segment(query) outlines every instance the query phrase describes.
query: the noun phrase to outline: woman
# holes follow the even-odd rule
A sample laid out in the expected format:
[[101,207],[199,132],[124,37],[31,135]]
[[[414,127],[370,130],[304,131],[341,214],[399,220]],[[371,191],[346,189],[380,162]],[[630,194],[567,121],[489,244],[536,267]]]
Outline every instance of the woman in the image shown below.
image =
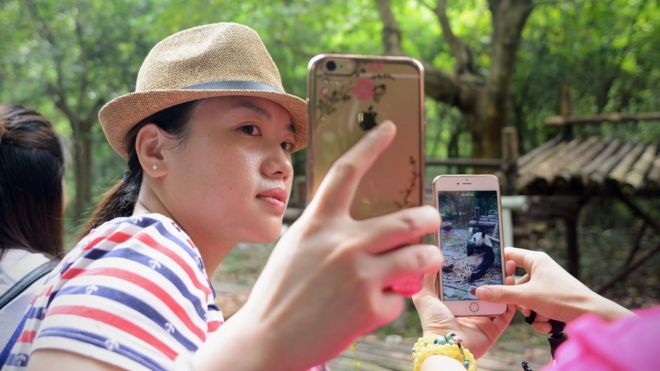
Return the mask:
[[53,262],[63,255],[62,243],[64,158],[60,142],[50,122],[38,113],[19,105],[0,104],[0,344],[6,344],[20,321],[32,297],[43,283],[46,274],[54,266]]
[[337,161],[302,217],[281,238],[243,308],[224,324],[208,277],[237,242],[271,242],[278,237],[292,182],[291,153],[306,146],[306,102],[284,92],[276,66],[254,30],[228,22],[192,28],[175,34],[158,43],[147,56],[139,72],[135,92],[114,99],[100,110],[99,119],[111,147],[129,162],[125,178],[106,195],[89,224],[90,231],[64,259],[55,278],[32,305],[20,341],[15,344],[5,367],[44,369],[171,369],[177,359],[180,367],[203,369],[274,369],[301,370],[329,360],[359,336],[393,319],[403,310],[404,298],[420,288],[422,274],[437,269],[441,259],[435,246],[415,244],[404,246],[439,227],[439,217],[432,207],[413,208],[369,220],[355,221],[348,215],[352,197],[363,174],[396,134],[393,123],[383,123]]

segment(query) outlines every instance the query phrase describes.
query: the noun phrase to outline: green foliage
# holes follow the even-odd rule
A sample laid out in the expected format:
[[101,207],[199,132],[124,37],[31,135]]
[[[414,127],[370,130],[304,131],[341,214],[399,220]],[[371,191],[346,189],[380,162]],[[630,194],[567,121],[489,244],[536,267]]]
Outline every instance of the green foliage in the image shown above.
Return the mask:
[[[111,1],[89,0],[0,1],[0,26],[5,31],[0,39],[0,100],[22,103],[36,108],[52,119],[60,132],[71,139],[72,128],[64,114],[56,107],[52,87],[58,83],[57,60],[61,63],[61,82],[67,99],[77,112],[94,111],[96,104],[133,90],[136,74],[145,55],[157,41],[178,30],[200,24],[223,21],[234,21],[254,27],[263,38],[280,70],[286,89],[300,96],[306,96],[306,65],[313,55],[326,52],[380,54],[382,23],[372,0],[351,0],[340,2],[325,0],[230,1],[226,0],[186,1],[165,0]],[[560,85],[570,83],[574,114],[620,111],[633,112],[657,110],[660,105],[659,79],[660,14],[657,1],[647,0],[577,1],[539,2],[535,7],[524,30],[512,86],[510,124],[518,127],[524,152],[556,133],[542,124],[544,118],[558,113]],[[392,8],[401,28],[403,49],[408,54],[452,74],[454,59],[442,35],[436,16],[430,8],[436,6],[433,0],[392,0]],[[428,158],[469,157],[473,149],[464,118],[456,108],[428,100],[427,104],[426,149]],[[478,69],[485,77],[489,73],[491,38],[491,16],[487,0],[449,1],[447,11],[454,33],[471,48]],[[94,194],[98,195],[120,176],[125,165],[106,144],[99,126],[95,125],[92,133]],[[609,125],[580,129],[587,133],[593,131],[645,141],[658,140],[660,127],[643,123],[638,125]],[[28,10],[33,2],[54,35],[55,44],[46,41]],[[294,157],[297,172],[302,173],[304,166],[304,152]]]

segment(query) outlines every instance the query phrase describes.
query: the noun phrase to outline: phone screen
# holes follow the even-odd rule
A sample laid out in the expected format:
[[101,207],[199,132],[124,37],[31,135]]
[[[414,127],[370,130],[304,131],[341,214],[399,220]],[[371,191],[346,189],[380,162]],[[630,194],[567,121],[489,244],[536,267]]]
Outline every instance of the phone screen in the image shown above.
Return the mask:
[[482,191],[441,191],[437,194],[438,208],[442,218],[442,224],[439,232],[441,249],[445,260],[442,270],[442,300],[450,301],[465,300],[479,300],[472,291],[482,285],[503,284],[500,235],[498,208],[498,196],[496,190],[484,190]]

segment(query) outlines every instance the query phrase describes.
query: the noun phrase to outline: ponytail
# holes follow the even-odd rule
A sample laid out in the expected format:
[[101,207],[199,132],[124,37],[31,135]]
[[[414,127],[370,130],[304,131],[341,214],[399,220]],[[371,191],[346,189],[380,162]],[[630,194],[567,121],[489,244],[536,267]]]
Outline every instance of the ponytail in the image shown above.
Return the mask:
[[140,190],[142,179],[142,169],[134,149],[130,154],[129,161],[129,168],[125,173],[122,179],[116,183],[103,195],[101,200],[96,207],[90,218],[87,222],[81,237],[87,236],[91,230],[108,221],[118,217],[123,217],[132,215]]
[[86,224],[81,237],[86,236],[93,229],[108,221],[118,217],[132,216],[142,183],[143,171],[135,147],[136,138],[139,131],[146,124],[153,123],[166,132],[182,141],[185,134],[186,125],[190,117],[192,110],[199,101],[192,101],[170,107],[147,118],[138,123],[127,133],[128,153],[128,169],[124,174],[123,179],[116,183],[105,193]]

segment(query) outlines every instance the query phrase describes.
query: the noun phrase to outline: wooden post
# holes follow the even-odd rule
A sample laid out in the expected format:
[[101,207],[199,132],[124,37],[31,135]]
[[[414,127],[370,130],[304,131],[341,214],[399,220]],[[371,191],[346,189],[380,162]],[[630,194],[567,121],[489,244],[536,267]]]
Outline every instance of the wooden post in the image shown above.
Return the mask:
[[581,208],[578,208],[575,216],[566,216],[564,219],[566,226],[567,261],[567,271],[575,277],[579,279],[580,255],[579,249],[577,225],[579,218],[579,212]]
[[[569,118],[572,114],[572,107],[570,93],[570,85],[567,83],[563,83],[561,87],[560,98],[560,116],[564,118]],[[573,134],[571,125],[564,125],[562,128],[562,136],[567,140],[572,138]]]
[[503,193],[509,195],[515,193],[515,184],[517,173],[517,161],[519,157],[519,147],[517,129],[514,127],[509,126],[503,128],[502,139],[502,171],[505,175]]

